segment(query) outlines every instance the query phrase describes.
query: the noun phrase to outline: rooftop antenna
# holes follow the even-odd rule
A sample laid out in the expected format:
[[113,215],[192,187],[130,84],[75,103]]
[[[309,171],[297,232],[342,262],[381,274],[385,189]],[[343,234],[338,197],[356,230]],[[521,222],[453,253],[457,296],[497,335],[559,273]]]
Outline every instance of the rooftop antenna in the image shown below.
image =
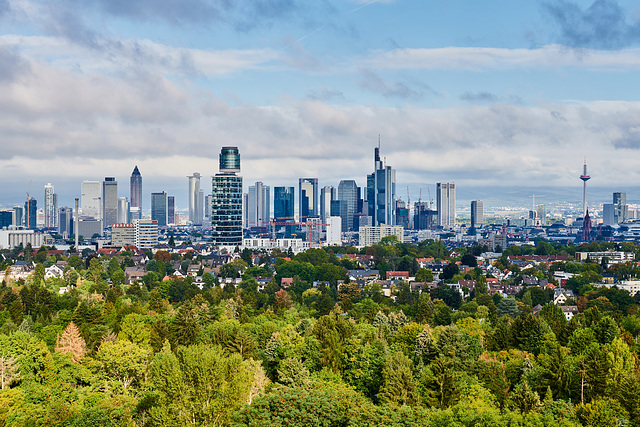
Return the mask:
[[379,141],[378,147],[380,150],[381,144],[381,137],[379,133],[379,139],[378,143]]

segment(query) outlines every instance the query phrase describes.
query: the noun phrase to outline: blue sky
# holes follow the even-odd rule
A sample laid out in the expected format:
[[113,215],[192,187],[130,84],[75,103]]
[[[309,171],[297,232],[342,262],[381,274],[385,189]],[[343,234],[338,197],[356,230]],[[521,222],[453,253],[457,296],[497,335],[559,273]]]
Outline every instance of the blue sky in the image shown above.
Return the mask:
[[31,179],[38,192],[47,181],[55,184],[63,204],[70,204],[82,180],[116,176],[121,183],[120,195],[128,195],[128,177],[136,163],[143,175],[145,198],[152,191],[176,192],[178,206],[186,204],[186,176],[197,170],[205,176],[217,173],[217,156],[223,144],[239,146],[246,185],[259,180],[271,185],[296,185],[299,176],[317,176],[321,185],[337,185],[341,179],[354,179],[363,186],[373,166],[373,150],[380,134],[383,157],[396,169],[399,189],[411,185],[412,192],[440,181],[455,181],[459,188],[528,187],[580,187],[579,174],[586,155],[594,184],[623,190],[639,181],[640,113],[638,76],[640,68],[640,3],[628,1],[479,1],[251,0],[61,0],[57,2],[30,0],[0,0],[0,193],[0,204],[20,203]]

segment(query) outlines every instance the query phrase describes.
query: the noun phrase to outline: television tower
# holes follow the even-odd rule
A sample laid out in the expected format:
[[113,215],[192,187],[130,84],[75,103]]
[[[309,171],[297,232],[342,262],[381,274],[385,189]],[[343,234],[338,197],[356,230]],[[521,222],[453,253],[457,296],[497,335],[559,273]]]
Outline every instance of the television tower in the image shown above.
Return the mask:
[[587,201],[586,194],[587,182],[591,177],[588,175],[587,170],[586,157],[585,157],[583,173],[580,177],[580,179],[584,182],[583,195],[583,219],[586,217],[587,213]]

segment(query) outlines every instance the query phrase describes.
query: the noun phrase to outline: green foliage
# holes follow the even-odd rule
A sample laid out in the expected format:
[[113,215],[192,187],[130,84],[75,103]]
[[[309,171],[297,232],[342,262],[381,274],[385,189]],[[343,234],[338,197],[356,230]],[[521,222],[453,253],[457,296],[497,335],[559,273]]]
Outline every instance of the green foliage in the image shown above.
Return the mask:
[[151,365],[151,382],[157,397],[155,403],[148,411],[149,424],[153,426],[218,425],[228,424],[234,411],[238,409],[245,403],[249,403],[255,394],[266,385],[266,381],[260,385],[262,377],[261,368],[250,361],[243,361],[239,354],[228,354],[218,347],[211,347],[201,344],[179,348],[175,354],[166,349],[156,355]]

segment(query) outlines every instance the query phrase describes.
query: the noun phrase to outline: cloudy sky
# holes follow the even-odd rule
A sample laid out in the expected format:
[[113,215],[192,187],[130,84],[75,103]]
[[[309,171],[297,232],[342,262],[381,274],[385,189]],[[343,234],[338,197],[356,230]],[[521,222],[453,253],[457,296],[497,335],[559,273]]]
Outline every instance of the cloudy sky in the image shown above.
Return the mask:
[[595,185],[617,187],[640,182],[640,84],[640,3],[626,0],[569,1],[377,0],[0,0],[0,205],[22,203],[31,180],[31,193],[41,200],[45,182],[52,182],[61,196],[60,205],[69,204],[79,192],[81,180],[117,176],[121,196],[129,196],[128,177],[136,163],[143,175],[146,207],[150,192],[166,190],[175,194],[178,206],[186,207],[187,176],[196,170],[206,176],[217,173],[217,158],[222,145],[239,146],[246,185],[259,179],[270,185],[296,185],[301,176],[318,176],[321,185],[336,185],[342,179],[354,179],[363,186],[373,166],[373,149],[380,137],[383,157],[397,170],[398,192],[405,199],[408,184],[415,200],[420,187],[453,180],[463,189],[525,186],[529,194],[537,187],[576,188],[585,155]]

